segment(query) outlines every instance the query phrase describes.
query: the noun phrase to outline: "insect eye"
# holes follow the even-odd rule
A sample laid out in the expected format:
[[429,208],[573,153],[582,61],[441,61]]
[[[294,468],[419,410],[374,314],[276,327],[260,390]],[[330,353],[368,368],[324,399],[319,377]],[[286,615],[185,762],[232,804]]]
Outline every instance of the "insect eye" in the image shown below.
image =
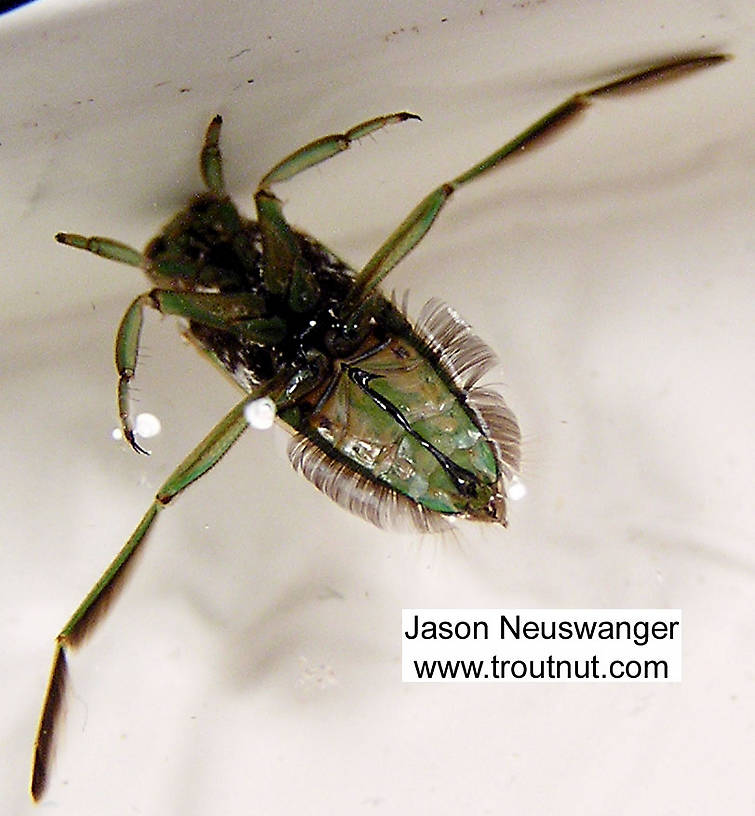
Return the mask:
[[167,247],[167,243],[162,235],[152,240],[145,251],[145,255],[149,258],[155,258],[165,253]]
[[241,227],[241,218],[234,204],[228,199],[221,199],[209,194],[196,198],[186,211],[186,225],[198,231],[207,231],[217,233],[226,233],[230,235],[236,234]]

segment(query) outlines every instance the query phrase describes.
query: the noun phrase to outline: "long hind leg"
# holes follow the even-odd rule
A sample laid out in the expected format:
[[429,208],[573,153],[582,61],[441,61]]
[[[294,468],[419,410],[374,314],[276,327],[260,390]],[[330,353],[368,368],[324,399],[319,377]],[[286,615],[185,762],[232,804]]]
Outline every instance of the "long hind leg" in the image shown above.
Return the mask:
[[248,425],[246,407],[268,393],[271,387],[280,385],[277,381],[270,381],[244,397],[210,432],[173,472],[159,489],[147,511],[131,536],[59,633],[56,639],[52,666],[36,735],[30,788],[32,797],[37,800],[43,795],[46,786],[56,727],[61,714],[67,675],[67,656],[70,649],[81,644],[87,635],[102,618],[115,595],[123,585],[134,560],[161,510],[180,493],[211,469],[239,438]]
[[345,307],[343,316],[348,322],[354,319],[373,291],[402,258],[420,242],[451,195],[458,189],[507,160],[541,143],[558,128],[569,123],[589,106],[593,99],[600,96],[645,89],[649,85],[721,63],[728,56],[716,55],[682,57],[652,66],[590,89],[576,93],[554,108],[500,148],[456,177],[440,185],[421,201],[374,254],[358,275]]

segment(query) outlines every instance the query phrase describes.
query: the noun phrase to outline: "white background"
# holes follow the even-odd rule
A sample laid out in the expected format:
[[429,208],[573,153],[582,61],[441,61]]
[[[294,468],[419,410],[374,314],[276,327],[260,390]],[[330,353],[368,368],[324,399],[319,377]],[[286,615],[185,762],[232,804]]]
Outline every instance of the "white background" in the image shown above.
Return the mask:
[[[564,97],[650,59],[694,48],[732,51],[735,61],[641,95],[603,101],[553,144],[459,192],[428,240],[393,273],[389,286],[412,289],[414,309],[436,294],[454,305],[501,356],[501,386],[522,423],[528,499],[513,508],[509,530],[468,526],[447,542],[376,531],[334,506],[289,470],[282,432],[248,435],[217,469],[164,514],[129,586],[105,623],[72,662],[72,695],[48,797],[38,811],[66,814],[432,813],[741,814],[753,812],[754,704],[753,405],[753,9],[749,0],[594,2],[311,4],[293,2],[71,3],[39,1],[0,19],[1,448],[0,648],[0,800],[6,813],[30,813],[26,790],[32,741],[56,633],[131,531],[163,477],[238,398],[232,387],[180,341],[169,319],[148,321],[138,407],[158,413],[167,429],[146,460],[109,439],[115,420],[112,340],[121,313],[146,284],[138,271],[58,246],[51,238],[58,229],[104,234],[141,246],[199,185],[196,160],[206,122],[222,112],[228,187],[247,205],[257,179],[288,150],[377,113],[410,108],[424,117],[380,134],[280,189],[290,218],[358,266],[428,189],[479,159]],[[405,685],[400,682],[401,607],[670,607],[684,610],[684,682],[680,685]]]

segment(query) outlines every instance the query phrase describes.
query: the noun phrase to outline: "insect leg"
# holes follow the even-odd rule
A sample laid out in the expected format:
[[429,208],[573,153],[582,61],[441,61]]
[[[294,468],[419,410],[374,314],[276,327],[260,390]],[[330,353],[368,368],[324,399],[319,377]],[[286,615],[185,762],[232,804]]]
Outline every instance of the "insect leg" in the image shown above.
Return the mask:
[[261,179],[258,189],[263,189],[274,183],[287,180],[301,172],[349,148],[353,142],[371,133],[388,125],[402,122],[411,119],[420,119],[418,115],[407,112],[400,112],[393,114],[381,116],[363,122],[340,134],[333,134],[313,141],[295,151],[277,164]]
[[319,294],[319,285],[315,276],[302,256],[298,238],[287,222],[283,214],[281,203],[273,194],[266,190],[258,190],[255,199],[263,246],[262,261],[262,274],[265,287],[272,295],[287,296],[290,309],[300,313],[309,310],[317,301]]
[[[136,441],[128,407],[128,384],[133,376],[142,322],[142,296],[132,303],[123,318],[118,331],[116,343],[116,366],[119,374],[118,391],[118,405],[122,434],[136,452],[147,453]],[[96,236],[89,237],[78,234],[60,232],[55,235],[56,240],[60,243],[87,251],[107,259],[138,267],[143,265],[143,254],[131,247],[113,239]]]
[[282,341],[286,332],[286,325],[282,318],[276,316],[264,317],[267,308],[263,298],[251,292],[220,293],[177,292],[170,290],[153,289],[148,296],[153,306],[163,314],[169,314],[182,317],[193,322],[231,332],[241,339],[267,346]]
[[136,442],[130,409],[130,383],[134,376],[138,355],[144,308],[153,305],[147,293],[136,298],[127,309],[118,328],[115,345],[115,364],[118,375],[117,394],[118,413],[123,436],[131,447],[137,452],[145,454],[149,453]]
[[343,133],[330,135],[311,142],[286,157],[264,176],[259,184],[255,199],[263,245],[263,280],[266,288],[270,293],[288,297],[289,307],[296,312],[307,312],[319,297],[319,284],[301,255],[298,239],[286,221],[280,201],[268,189],[273,183],[284,181],[350,147],[354,141],[388,125],[419,117],[406,111],[368,120]]
[[280,317],[262,317],[265,307],[263,299],[251,293],[224,294],[220,293],[182,293],[165,290],[155,289],[137,297],[125,312],[118,329],[115,345],[115,362],[118,375],[117,398],[118,410],[123,436],[135,451],[148,454],[136,441],[131,415],[130,400],[130,384],[135,375],[145,308],[152,308],[164,314],[176,315],[205,325],[230,331],[243,339],[266,345],[278,342],[285,336],[286,325]]
[[[269,188],[274,183],[287,180],[301,172],[349,148],[354,141],[388,125],[420,117],[407,112],[400,112],[367,120],[340,134],[334,134],[315,140],[300,148],[275,165],[260,181],[255,198],[263,245],[263,280],[266,288],[270,293],[288,297],[289,305],[294,312],[307,312],[318,299],[319,287],[315,277],[302,257],[297,238],[285,219],[280,201],[273,195]],[[210,133],[216,120],[212,120],[207,139],[211,140]],[[217,139],[214,133],[212,140],[217,152]],[[207,142],[203,152],[203,168],[207,149]]]
[[118,590],[122,587],[141,545],[160,511],[181,492],[211,469],[239,438],[248,425],[244,411],[249,404],[269,393],[271,388],[279,385],[276,377],[244,397],[210,432],[173,472],[157,492],[151,505],[126,543],[57,636],[52,666],[36,735],[30,788],[32,797],[37,801],[45,790],[52,751],[55,728],[61,714],[67,675],[67,655],[70,648],[78,646],[103,616]]
[[137,267],[142,266],[143,260],[142,253],[125,244],[112,239],[96,236],[87,237],[78,234],[61,232],[54,235],[57,241],[66,245],[85,250],[105,258]]
[[209,190],[220,196],[225,196],[225,190],[222,167],[222,157],[219,145],[222,117],[217,114],[210,123],[207,129],[203,146],[200,155],[200,169],[202,177]]
[[539,143],[588,107],[593,97],[615,93],[644,89],[649,85],[717,64],[727,59],[726,55],[688,56],[661,63],[571,96],[497,150],[455,178],[442,184],[423,199],[375,253],[356,277],[354,286],[345,304],[345,317],[353,319],[375,288],[403,257],[415,247],[428,231],[447,200],[456,190],[505,161],[518,155]]

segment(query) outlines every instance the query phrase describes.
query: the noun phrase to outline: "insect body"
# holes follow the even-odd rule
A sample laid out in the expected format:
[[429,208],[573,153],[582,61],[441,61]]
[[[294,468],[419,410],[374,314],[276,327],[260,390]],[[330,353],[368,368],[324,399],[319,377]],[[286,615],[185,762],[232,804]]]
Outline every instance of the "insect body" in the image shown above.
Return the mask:
[[[518,429],[502,400],[490,395],[476,403],[470,385],[490,365],[492,356],[451,310],[439,303],[431,304],[416,329],[399,308],[376,291],[344,309],[355,282],[355,273],[318,242],[294,230],[281,219],[279,203],[265,191],[257,192],[259,222],[242,218],[226,195],[213,191],[197,197],[147,246],[142,263],[160,288],[137,300],[132,334],[145,304],[189,319],[188,336],[250,394],[268,396],[276,405],[278,416],[296,435],[290,449],[291,462],[328,495],[379,525],[406,520],[423,530],[443,528],[446,514],[505,522],[504,478],[518,464]],[[122,414],[128,438],[135,444],[125,399]],[[444,346],[436,341],[441,331],[451,334]],[[221,121],[216,118],[210,127],[211,140]],[[502,429],[495,439],[491,428]]]
[[217,463],[249,425],[249,409],[266,400],[293,435],[288,455],[296,468],[334,501],[380,526],[403,522],[423,531],[442,530],[453,517],[506,524],[507,488],[519,465],[519,427],[499,394],[476,384],[495,361],[492,353],[451,308],[434,299],[425,306],[416,325],[379,290],[380,282],[425,235],[447,200],[457,189],[530,146],[583,110],[593,97],[634,87],[723,61],[720,55],[677,59],[572,96],[488,157],[426,196],[358,272],[353,270],[319,242],[288,225],[272,187],[348,148],[353,141],[388,125],[419,117],[405,112],[371,119],[344,133],[319,139],[292,153],[263,177],[255,194],[257,221],[243,217],[225,191],[219,145],[221,120],[218,116],[208,125],[199,165],[208,191],[195,197],[141,252],[111,239],[59,233],[57,241],[144,269],[154,288],[134,301],[124,315],[115,342],[119,413],[124,437],[139,452],[129,406],[129,386],[135,371],[144,310],[149,308],[184,319],[187,338],[240,385],[244,397],[168,477],[128,541],[57,637],[52,669],[36,738],[31,793],[36,800],[44,792],[55,725],[65,688],[67,650],[81,642],[124,580],[126,569],[163,507]]

